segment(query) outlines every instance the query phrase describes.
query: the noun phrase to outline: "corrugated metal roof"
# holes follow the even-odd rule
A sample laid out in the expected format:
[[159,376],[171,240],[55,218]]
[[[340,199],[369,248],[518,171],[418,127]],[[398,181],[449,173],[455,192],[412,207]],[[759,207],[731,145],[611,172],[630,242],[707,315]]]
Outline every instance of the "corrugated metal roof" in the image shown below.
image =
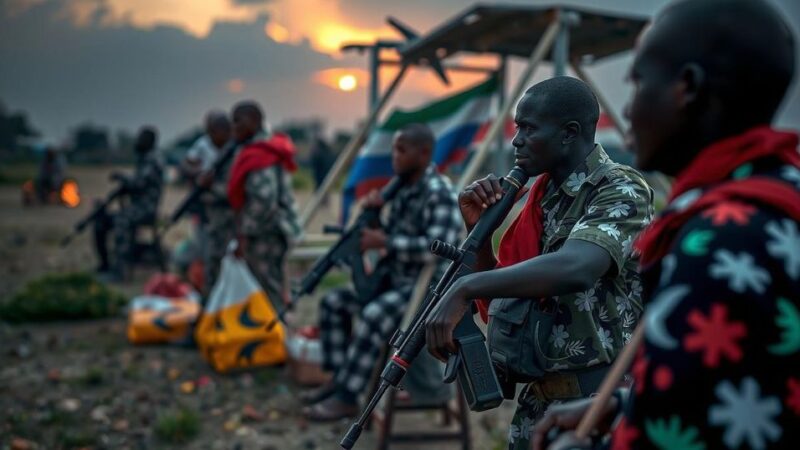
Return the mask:
[[626,16],[567,6],[487,5],[477,4],[400,49],[403,58],[413,64],[434,55],[442,59],[460,52],[475,53],[492,53],[510,56],[529,56],[553,19],[561,12],[573,12],[579,16],[580,24],[570,28],[570,59],[578,59],[589,55],[598,60],[631,49],[637,36],[647,22],[647,18]]

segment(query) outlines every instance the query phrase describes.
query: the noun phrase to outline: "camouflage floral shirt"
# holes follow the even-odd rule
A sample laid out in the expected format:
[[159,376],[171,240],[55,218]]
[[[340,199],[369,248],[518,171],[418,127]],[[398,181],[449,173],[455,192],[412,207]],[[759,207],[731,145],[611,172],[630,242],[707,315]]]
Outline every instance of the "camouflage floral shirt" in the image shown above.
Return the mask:
[[607,251],[613,260],[612,269],[587,291],[553,297],[556,313],[553,328],[544,348],[540,349],[547,359],[547,369],[552,371],[578,369],[613,360],[619,350],[630,338],[642,311],[642,287],[637,269],[638,261],[632,253],[632,245],[637,235],[653,217],[653,193],[640,174],[630,167],[612,162],[600,145],[596,144],[594,149],[580,166],[558,188],[551,183],[542,201],[544,224],[542,239],[542,254],[558,251],[568,239],[577,239],[594,243]]

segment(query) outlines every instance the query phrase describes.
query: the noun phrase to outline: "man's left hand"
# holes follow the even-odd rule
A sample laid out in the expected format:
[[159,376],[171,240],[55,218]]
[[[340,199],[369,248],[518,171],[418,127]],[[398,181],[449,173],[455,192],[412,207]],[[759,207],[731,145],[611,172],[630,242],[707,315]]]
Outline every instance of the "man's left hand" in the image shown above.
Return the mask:
[[376,228],[365,228],[361,230],[360,247],[362,252],[371,249],[381,249],[385,248],[388,240],[386,233],[382,229]]
[[458,351],[453,336],[453,331],[471,305],[472,299],[468,297],[464,287],[468,281],[468,275],[456,281],[440,300],[426,323],[426,337],[427,347],[430,354],[441,361],[446,362],[449,355],[454,354]]

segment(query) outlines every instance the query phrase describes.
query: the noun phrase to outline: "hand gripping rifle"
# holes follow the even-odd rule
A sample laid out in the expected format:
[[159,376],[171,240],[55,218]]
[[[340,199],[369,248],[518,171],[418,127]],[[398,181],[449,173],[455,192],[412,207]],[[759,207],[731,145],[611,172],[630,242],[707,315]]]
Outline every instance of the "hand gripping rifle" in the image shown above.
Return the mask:
[[[502,181],[503,198],[485,210],[473,229],[458,248],[448,243],[434,241],[431,247],[432,253],[452,261],[434,289],[429,293],[412,320],[407,331],[396,333],[390,342],[396,350],[381,374],[379,387],[357,419],[340,442],[341,447],[351,450],[373,410],[389,387],[397,388],[411,364],[425,345],[425,323],[443,295],[452,285],[454,281],[473,272],[478,252],[486,243],[511,210],[519,189],[528,181],[528,176],[518,167],[514,167]],[[471,411],[483,411],[498,406],[503,400],[502,391],[492,365],[483,334],[473,320],[473,311],[467,311],[452,333],[458,347],[458,353],[450,356],[445,369],[444,382],[453,382],[457,376]]]
[[[196,186],[182,201],[179,205],[173,212],[165,226],[160,230],[162,233],[172,226],[199,200],[201,195],[209,189],[206,187]],[[233,140],[226,145],[221,156],[215,161],[210,170],[215,178],[219,176],[221,171],[226,165],[235,156],[238,145]]]
[[[380,226],[380,217],[381,207],[365,208],[353,225],[345,231],[338,227],[327,226],[323,229],[327,232],[339,233],[341,237],[325,255],[316,262],[308,273],[303,277],[298,288],[293,291],[291,301],[281,312],[278,317],[269,323],[267,327],[270,331],[278,320],[283,321],[287,313],[293,309],[299,297],[312,293],[321,280],[334,265],[346,265],[350,267],[357,295],[367,299],[372,298],[377,294],[387,274],[385,266],[378,265],[371,275],[367,275],[365,271],[363,257],[360,247],[361,230],[367,227],[375,227]],[[381,190],[381,197],[384,203],[391,201],[402,186],[402,181],[399,177],[395,177]]]
[[74,225],[73,231],[62,239],[60,243],[60,247],[66,247],[72,240],[75,237],[84,231],[87,226],[97,220],[100,216],[110,204],[124,193],[126,192],[126,183],[122,183],[110,192],[102,203],[98,205],[86,216]]

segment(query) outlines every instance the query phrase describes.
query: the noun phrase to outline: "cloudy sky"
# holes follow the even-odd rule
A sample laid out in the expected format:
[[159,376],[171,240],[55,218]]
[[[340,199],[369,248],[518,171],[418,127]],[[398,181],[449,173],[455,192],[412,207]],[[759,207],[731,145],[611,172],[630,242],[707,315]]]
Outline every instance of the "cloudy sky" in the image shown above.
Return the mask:
[[[344,42],[399,37],[384,23],[387,15],[395,16],[424,33],[474,3],[464,0],[0,0],[0,100],[9,110],[26,110],[33,122],[49,140],[62,140],[77,123],[87,122],[132,131],[145,122],[157,125],[167,140],[199,123],[206,109],[227,108],[240,99],[253,98],[262,102],[272,123],[294,118],[322,117],[332,127],[351,127],[366,110],[366,57],[340,54],[337,49]],[[481,80],[480,74],[456,74],[449,89],[428,72],[414,71],[400,90],[397,104],[411,107]],[[623,80],[631,56],[623,55],[594,66],[589,70],[616,108],[621,108],[629,92]],[[664,0],[571,0],[569,4],[649,16],[665,4]],[[797,127],[800,122],[800,88],[797,82],[779,120],[782,125]],[[789,18],[796,33],[800,37],[800,2],[793,0],[772,0]],[[344,91],[337,86],[342,75],[352,75],[358,83],[354,90]],[[549,4],[553,2],[506,0],[502,3]],[[545,68],[537,77],[544,78],[550,69]],[[511,73],[518,72],[521,64],[515,63]]]

